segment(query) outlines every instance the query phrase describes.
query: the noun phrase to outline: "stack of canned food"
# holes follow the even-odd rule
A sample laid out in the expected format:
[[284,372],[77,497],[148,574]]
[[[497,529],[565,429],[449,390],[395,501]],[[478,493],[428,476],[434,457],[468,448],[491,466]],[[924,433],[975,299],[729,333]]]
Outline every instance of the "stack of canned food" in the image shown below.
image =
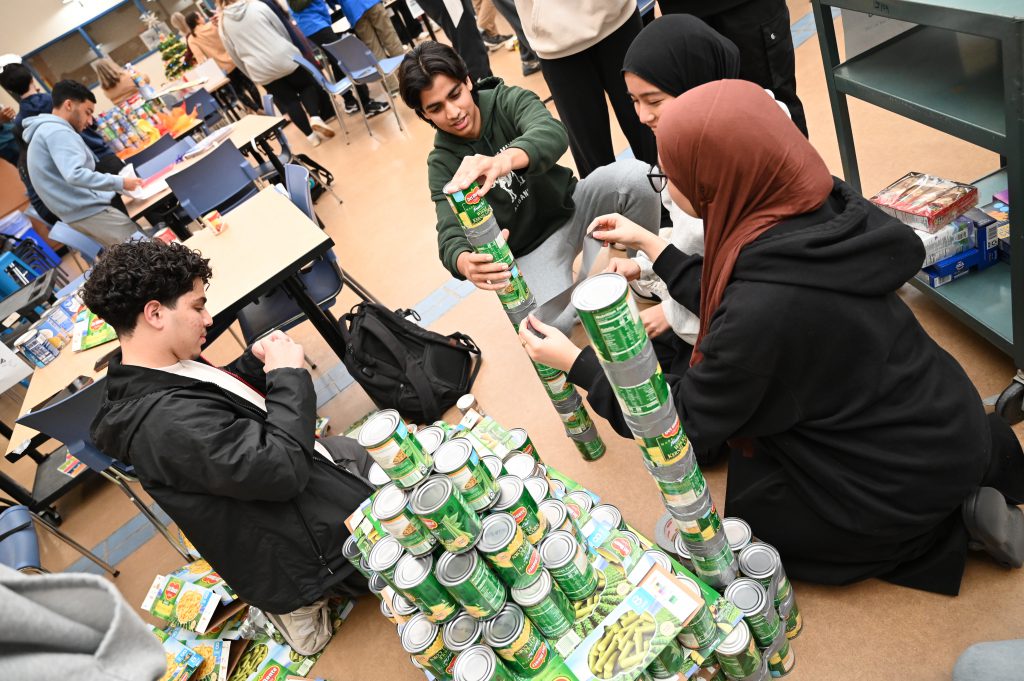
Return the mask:
[[[498,291],[498,297],[517,333],[521,324],[537,307],[537,303],[515,261],[514,257],[501,234],[501,230],[488,203],[479,193],[479,185],[474,182],[465,191],[446,187],[445,192],[452,209],[458,217],[470,244],[476,252],[491,255],[494,263],[502,263],[508,266],[510,277],[506,287]],[[600,458],[606,449],[577,390],[562,371],[534,362],[534,368],[563,423],[566,433],[584,459],[590,461]]]

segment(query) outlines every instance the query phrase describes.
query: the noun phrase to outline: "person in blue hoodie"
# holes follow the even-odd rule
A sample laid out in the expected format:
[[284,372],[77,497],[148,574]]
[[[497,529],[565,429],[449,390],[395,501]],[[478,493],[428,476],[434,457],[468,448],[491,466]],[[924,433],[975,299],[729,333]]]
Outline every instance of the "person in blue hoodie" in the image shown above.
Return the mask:
[[62,220],[101,244],[108,246],[126,240],[140,228],[125,213],[118,192],[138,190],[143,180],[97,171],[96,158],[80,134],[90,125],[96,101],[95,96],[86,86],[76,81],[64,80],[56,83],[52,94],[53,106],[52,113],[39,114],[24,122],[23,140],[28,144],[27,159],[28,172],[41,199]]

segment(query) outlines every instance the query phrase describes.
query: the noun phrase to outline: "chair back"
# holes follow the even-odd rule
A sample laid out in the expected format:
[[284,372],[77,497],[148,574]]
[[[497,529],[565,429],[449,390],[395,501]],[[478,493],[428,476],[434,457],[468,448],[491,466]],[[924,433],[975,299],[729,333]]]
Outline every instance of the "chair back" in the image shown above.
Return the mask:
[[284,167],[285,171],[284,183],[290,199],[294,205],[304,212],[315,224],[317,221],[309,183],[309,171],[306,167],[296,164],[289,164]]
[[175,145],[175,139],[169,134],[164,134],[154,142],[148,146],[126,158],[125,160],[133,164],[136,168],[140,165],[146,162]]
[[0,513],[0,563],[15,570],[36,571],[41,570],[38,540],[33,523],[32,514],[26,506],[16,505],[8,508]]
[[220,106],[216,100],[207,90],[201,88],[187,96],[184,100],[186,111],[193,112],[204,122],[204,127],[208,127],[223,120],[223,115]]
[[302,68],[312,75],[319,85],[326,90],[330,91],[330,84],[322,72],[311,62],[301,55],[293,55],[292,60],[298,64]]
[[145,179],[154,175],[172,165],[187,152],[195,147],[196,143],[190,136],[176,142],[172,139],[171,145],[144,160],[136,162],[134,157],[128,160],[133,162],[134,168],[138,177]]
[[271,116],[277,116],[273,97],[274,96],[268,93],[263,95],[262,99],[264,115]]
[[379,62],[366,45],[358,37],[351,35],[346,35],[339,40],[323,46],[338,62],[346,76],[355,81],[375,80],[374,76],[379,77]]
[[213,209],[225,211],[259,191],[255,184],[256,173],[248,161],[230,141],[226,140],[193,164],[167,177],[166,181],[187,214],[194,220]]
[[59,242],[77,251],[88,264],[92,265],[103,249],[102,245],[62,221],[57,221],[50,230],[49,237],[53,240]]

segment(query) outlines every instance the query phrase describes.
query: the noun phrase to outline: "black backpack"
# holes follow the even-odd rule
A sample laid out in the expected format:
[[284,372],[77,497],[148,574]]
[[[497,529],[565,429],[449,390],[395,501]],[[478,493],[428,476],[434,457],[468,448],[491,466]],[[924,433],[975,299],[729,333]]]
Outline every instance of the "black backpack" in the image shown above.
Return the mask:
[[482,353],[470,337],[458,332],[445,336],[421,327],[407,318],[421,319],[414,310],[398,310],[393,312],[373,302],[364,302],[357,305],[340,319],[340,327],[347,346],[343,362],[355,381],[359,383],[379,408],[395,408],[407,420],[417,423],[430,423],[441,418],[444,412],[469,391],[480,369]]

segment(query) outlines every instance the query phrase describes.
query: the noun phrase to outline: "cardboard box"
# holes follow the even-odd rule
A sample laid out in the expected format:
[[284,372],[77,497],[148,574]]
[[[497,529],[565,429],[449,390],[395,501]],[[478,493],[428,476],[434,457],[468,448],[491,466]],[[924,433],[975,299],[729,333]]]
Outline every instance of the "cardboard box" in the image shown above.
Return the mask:
[[185,581],[177,577],[158,575],[151,586],[141,607],[158,618],[169,622],[175,626],[202,634],[226,621],[230,617],[247,605],[237,601],[225,606],[221,605],[221,595],[212,589]]
[[179,578],[183,581],[195,584],[203,587],[212,589],[220,595],[222,604],[227,605],[237,599],[237,595],[213,569],[206,560],[201,558],[186,565],[172,573],[168,576]]
[[915,233],[920,237],[925,247],[926,254],[922,267],[927,267],[939,261],[961,253],[975,246],[975,224],[971,219],[964,216],[960,216],[944,227],[933,233],[915,229]]
[[165,674],[160,681],[188,681],[203,664],[204,660],[203,656],[197,653],[184,644],[170,637],[163,631],[151,626],[152,633],[160,640],[165,652],[167,666]]
[[930,232],[935,232],[976,204],[978,199],[978,190],[973,186],[920,173],[910,172],[869,199],[882,210],[909,225]]

